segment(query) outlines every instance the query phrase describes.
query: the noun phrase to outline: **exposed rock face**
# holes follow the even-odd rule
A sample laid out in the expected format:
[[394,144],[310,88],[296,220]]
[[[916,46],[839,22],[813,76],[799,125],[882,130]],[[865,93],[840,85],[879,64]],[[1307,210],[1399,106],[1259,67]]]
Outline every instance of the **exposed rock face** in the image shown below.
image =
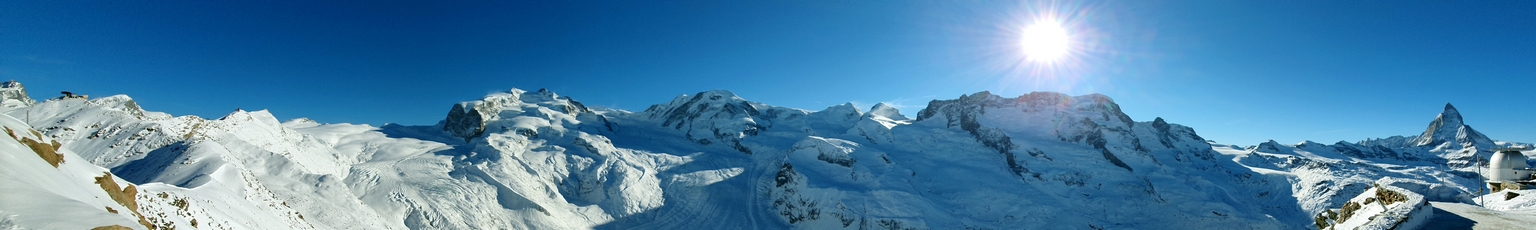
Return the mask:
[[28,96],[26,91],[22,84],[13,80],[8,82],[0,83],[0,107],[7,107],[12,108],[36,105],[36,101]]
[[486,121],[497,118],[503,108],[512,105],[521,104],[520,98],[524,92],[518,91],[513,91],[508,94],[497,94],[489,95],[478,101],[463,102],[455,104],[444,121],[443,130],[456,137],[463,138],[467,140],[482,134],[485,130]]
[[970,133],[981,143],[1001,153],[1007,153],[1015,148],[1010,138],[998,130],[990,128],[983,129],[977,117],[987,112],[987,107],[1000,107],[1004,101],[999,97],[984,91],[969,95],[961,95],[959,99],[949,100],[932,100],[927,107],[919,112],[916,121],[921,122],[929,119],[942,118],[947,127],[957,127]]
[[484,125],[485,119],[484,110],[474,108],[470,103],[460,103],[454,105],[448,114],[444,122],[443,130],[456,137],[463,138],[467,141],[471,138],[478,136],[484,131]]

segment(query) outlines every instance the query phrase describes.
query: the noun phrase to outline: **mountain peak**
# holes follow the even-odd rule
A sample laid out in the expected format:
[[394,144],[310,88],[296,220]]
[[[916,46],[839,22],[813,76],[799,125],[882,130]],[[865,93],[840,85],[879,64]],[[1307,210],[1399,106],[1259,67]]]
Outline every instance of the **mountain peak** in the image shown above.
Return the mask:
[[36,101],[30,98],[27,94],[25,89],[22,84],[14,80],[0,83],[0,107],[18,107],[31,106],[36,104]]
[[[751,153],[750,149],[740,144],[741,138],[757,135],[759,131],[767,127],[758,123],[768,123],[782,111],[792,111],[801,113],[797,116],[805,116],[805,112],[795,109],[780,109],[745,100],[726,90],[711,90],[697,93],[693,95],[682,95],[675,98],[670,103],[653,105],[640,113],[641,116],[659,122],[661,126],[681,131],[690,140],[705,146],[714,143],[722,143],[744,153]],[[857,110],[848,106],[851,112],[857,116]],[[841,107],[832,105],[829,110]]]
[[727,90],[709,90],[690,95],[681,95],[675,98],[670,103],[653,105],[643,112],[653,119],[661,119],[666,121],[664,126],[669,126],[691,115],[708,110],[721,110],[730,115],[742,114],[750,116],[755,116],[759,114],[758,105],[742,98]]
[[878,103],[871,107],[869,113],[866,113],[866,116],[872,115],[876,115],[881,116],[895,120],[907,120],[910,119],[901,114],[898,109],[894,107],[882,102],[883,103]]
[[[701,92],[695,94],[694,97],[702,98],[708,101],[725,101],[730,102],[741,101],[746,101],[732,92],[727,90],[709,90]],[[688,97],[688,95],[682,95],[678,97],[680,98]]]
[[1462,118],[1459,112],[1451,103],[1447,103],[1445,106],[1443,111],[1440,116],[1445,118],[1449,121],[1450,120],[1454,120],[1457,124],[1461,124]]
[[1430,146],[1439,145],[1446,142],[1453,141],[1465,145],[1491,145],[1492,141],[1481,133],[1474,130],[1469,126],[1465,125],[1463,118],[1457,109],[1448,102],[1443,111],[1433,120],[1422,134],[1413,141],[1415,146]]
[[508,91],[489,94],[478,100],[457,103],[453,105],[443,123],[443,130],[456,137],[463,138],[467,141],[482,134],[485,130],[487,123],[493,120],[499,120],[503,111],[511,111],[515,114],[525,111],[538,111],[540,106],[555,112],[568,115],[574,115],[591,112],[592,111],[580,103],[568,97],[562,97],[550,90],[543,89],[533,92],[514,88]]
[[832,106],[830,106],[824,110],[851,110],[855,112],[855,113],[859,113],[862,114],[862,113],[853,103],[849,102],[845,103]]
[[1250,148],[1249,151],[1265,152],[1270,153],[1293,154],[1295,152],[1290,151],[1291,147],[1280,143],[1272,139]]

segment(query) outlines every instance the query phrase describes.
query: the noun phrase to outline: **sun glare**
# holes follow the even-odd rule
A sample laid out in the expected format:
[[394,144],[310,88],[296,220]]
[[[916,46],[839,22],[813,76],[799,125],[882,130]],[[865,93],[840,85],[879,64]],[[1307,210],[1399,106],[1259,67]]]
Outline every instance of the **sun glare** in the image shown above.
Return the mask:
[[1029,60],[1039,62],[1053,62],[1061,58],[1067,54],[1069,50],[1070,40],[1068,33],[1061,23],[1053,19],[1046,19],[1038,21],[1024,29],[1022,35],[1020,42],[1024,53]]
[[1110,19],[1094,17],[1095,10],[1079,1],[1063,1],[1047,0],[1022,2],[1011,10],[998,15],[996,23],[984,28],[993,32],[986,38],[985,49],[986,66],[1002,75],[997,85],[1007,88],[1012,86],[1025,91],[1047,90],[1054,91],[1075,91],[1094,86],[1093,82],[1100,80],[1092,78],[1094,72],[1103,70],[1094,66],[1103,62],[1105,57],[1113,53],[1105,42],[1107,38],[1102,24]]

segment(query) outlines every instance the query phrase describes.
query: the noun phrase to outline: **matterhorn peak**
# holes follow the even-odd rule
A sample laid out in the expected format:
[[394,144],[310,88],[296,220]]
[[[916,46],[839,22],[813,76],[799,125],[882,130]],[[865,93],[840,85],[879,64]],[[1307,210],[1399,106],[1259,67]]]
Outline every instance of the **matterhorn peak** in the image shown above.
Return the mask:
[[1443,118],[1447,125],[1462,125],[1462,117],[1459,112],[1451,103],[1447,103],[1444,108],[1444,111],[1437,117],[1437,121]]
[[1464,124],[1463,118],[1457,109],[1449,103],[1447,103],[1442,113],[1437,115],[1436,119],[1431,122],[1424,133],[1417,137],[1412,143],[1416,146],[1435,146],[1450,141],[1458,142],[1463,145],[1491,145],[1492,141],[1481,133],[1474,130],[1469,126]]

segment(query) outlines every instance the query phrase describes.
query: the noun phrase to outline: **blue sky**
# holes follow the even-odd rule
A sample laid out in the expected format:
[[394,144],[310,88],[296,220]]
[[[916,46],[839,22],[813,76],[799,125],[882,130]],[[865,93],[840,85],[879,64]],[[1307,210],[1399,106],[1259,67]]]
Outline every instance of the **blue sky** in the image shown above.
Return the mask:
[[[206,1],[167,3],[116,2],[0,1],[0,77],[25,82],[35,98],[53,97],[60,89],[99,96],[127,93],[149,110],[216,118],[235,109],[269,109],[281,119],[308,117],[322,122],[425,125],[439,122],[453,103],[512,88],[547,88],[589,104],[637,111],[679,95],[724,88],[755,102],[814,110],[849,101],[866,106],[887,101],[913,115],[932,99],[950,99],[984,90],[1009,97],[1035,91],[1057,91],[1075,95],[1101,93],[1113,97],[1132,118],[1145,121],[1158,117],[1193,127],[1208,140],[1245,145],[1272,139],[1288,144],[1308,140],[1330,142],[1420,133],[1447,102],[1456,104],[1472,126],[1496,139],[1536,143],[1536,110],[1531,105],[1536,76],[1536,4],[1532,1],[1453,2],[1277,1],[1088,1],[1084,2],[810,1],[653,1],[612,3],[497,2],[468,5],[398,1],[333,3]],[[1055,67],[1019,62],[1018,31],[1046,13],[1061,17],[1079,50]]]

